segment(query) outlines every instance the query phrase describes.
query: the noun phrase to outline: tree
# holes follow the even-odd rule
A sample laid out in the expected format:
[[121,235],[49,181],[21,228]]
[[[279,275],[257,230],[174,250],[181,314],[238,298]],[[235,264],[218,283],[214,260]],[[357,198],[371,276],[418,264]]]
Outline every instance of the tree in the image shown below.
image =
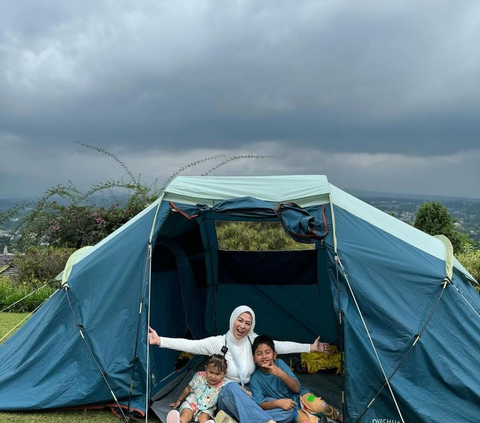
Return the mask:
[[453,248],[455,254],[460,253],[464,247],[465,241],[467,236],[458,232],[454,225],[455,221],[451,217],[447,209],[439,202],[426,202],[419,206],[414,223],[414,227],[421,230],[426,233],[432,235],[445,235],[451,241]]

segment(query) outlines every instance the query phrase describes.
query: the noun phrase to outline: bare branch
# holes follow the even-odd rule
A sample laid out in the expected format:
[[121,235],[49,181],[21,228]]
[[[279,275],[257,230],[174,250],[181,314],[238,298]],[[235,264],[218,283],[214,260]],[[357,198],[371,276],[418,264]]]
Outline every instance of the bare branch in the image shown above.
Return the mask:
[[200,176],[206,176],[220,167],[221,167],[231,162],[242,159],[261,159],[272,158],[275,156],[271,155],[262,156],[258,155],[241,155],[237,156],[234,156],[227,159],[210,169],[205,173]]

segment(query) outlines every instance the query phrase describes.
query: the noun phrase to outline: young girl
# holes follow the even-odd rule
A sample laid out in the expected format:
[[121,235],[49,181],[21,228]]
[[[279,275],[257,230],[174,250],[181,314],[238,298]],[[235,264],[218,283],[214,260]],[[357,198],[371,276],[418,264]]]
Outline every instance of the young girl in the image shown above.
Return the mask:
[[229,382],[225,378],[227,367],[227,363],[225,359],[222,355],[214,354],[209,357],[204,371],[199,372],[193,377],[188,386],[184,389],[175,403],[169,404],[176,409],[181,404],[179,411],[175,410],[170,411],[167,416],[167,423],[187,423],[193,420],[199,423],[214,423],[213,417],[215,412],[218,396],[222,387]]

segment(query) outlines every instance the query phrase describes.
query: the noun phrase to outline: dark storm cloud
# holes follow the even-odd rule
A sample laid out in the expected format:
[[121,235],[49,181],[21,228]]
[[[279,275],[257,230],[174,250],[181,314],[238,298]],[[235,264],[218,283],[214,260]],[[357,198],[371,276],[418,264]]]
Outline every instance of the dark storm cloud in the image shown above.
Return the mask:
[[127,154],[160,150],[168,154],[187,154],[194,149],[238,151],[269,141],[272,149],[294,148],[304,151],[315,149],[330,154],[388,154],[416,157],[444,156],[479,149],[480,111],[479,58],[476,45],[479,38],[480,4],[470,1],[389,2],[374,0],[363,2],[315,1],[294,2],[269,0],[260,2],[162,1],[4,2],[0,23],[0,136],[22,140],[26,152],[34,146],[50,155],[66,156],[75,141],[87,142]]

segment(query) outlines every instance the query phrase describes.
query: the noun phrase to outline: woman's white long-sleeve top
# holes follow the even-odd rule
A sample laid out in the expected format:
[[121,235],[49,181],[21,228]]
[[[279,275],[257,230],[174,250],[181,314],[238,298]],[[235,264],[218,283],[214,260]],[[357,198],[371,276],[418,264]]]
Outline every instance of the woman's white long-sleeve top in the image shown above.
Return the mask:
[[[221,350],[226,344],[226,335],[220,335],[197,340],[191,340],[179,338],[173,338],[161,337],[161,342],[160,347],[174,350],[183,351],[197,355],[203,355],[222,354]],[[310,352],[310,344],[306,344],[287,341],[274,341],[276,350],[278,354],[284,354]],[[225,355],[227,362],[227,378],[233,381],[240,382],[240,378],[238,373],[236,364],[229,349]],[[248,383],[251,375],[255,369],[255,365],[253,361],[253,355],[250,347],[248,356],[242,358],[248,360],[249,366],[249,371],[244,383]],[[257,334],[253,333],[248,336],[252,343]],[[249,342],[246,338],[245,342]]]

